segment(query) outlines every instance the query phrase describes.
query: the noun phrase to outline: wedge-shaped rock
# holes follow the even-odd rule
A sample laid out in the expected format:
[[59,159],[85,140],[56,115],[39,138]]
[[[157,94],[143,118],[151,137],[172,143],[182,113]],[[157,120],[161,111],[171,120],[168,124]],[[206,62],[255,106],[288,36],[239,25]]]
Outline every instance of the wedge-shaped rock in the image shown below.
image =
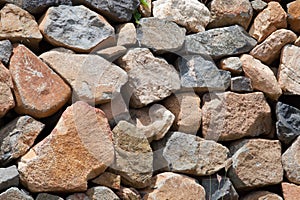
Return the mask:
[[74,192],[87,190],[87,181],[94,178],[106,170],[107,167],[113,162],[114,156],[114,150],[112,140],[112,133],[104,113],[99,109],[90,106],[86,103],[79,101],[69,107],[65,110],[56,126],[51,133],[51,134],[31,149],[28,153],[23,156],[18,164],[18,169],[20,173],[20,178],[23,185],[33,192]]

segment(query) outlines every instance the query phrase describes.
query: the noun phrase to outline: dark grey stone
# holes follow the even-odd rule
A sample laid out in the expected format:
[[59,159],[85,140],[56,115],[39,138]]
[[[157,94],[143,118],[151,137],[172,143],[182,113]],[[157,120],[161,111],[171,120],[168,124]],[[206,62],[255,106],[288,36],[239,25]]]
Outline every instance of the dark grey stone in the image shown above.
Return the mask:
[[251,79],[243,76],[237,76],[239,77],[235,77],[231,78],[231,91],[236,92],[252,92],[253,90],[251,82]]
[[19,190],[19,189],[15,187],[11,187],[13,188],[10,188],[4,192],[0,194],[0,200],[34,200],[34,199],[23,191],[24,190]]
[[277,115],[276,129],[277,135],[280,141],[286,144],[290,144],[296,137],[300,135],[300,110],[297,108],[289,105],[282,102],[278,102],[276,106],[276,117]]
[[195,55],[180,57],[177,62],[177,67],[179,68],[181,81],[181,86],[184,88],[194,88],[197,92],[214,91],[224,91],[230,86],[231,76],[231,72],[223,70],[219,70],[216,66],[213,60],[205,56]]
[[41,193],[39,194],[38,195],[35,200],[62,200],[64,199],[58,196],[45,193]]
[[135,9],[139,6],[140,2],[139,0],[73,0],[74,4],[83,4],[97,11],[106,17],[110,20],[116,21],[119,22],[126,22],[131,20],[133,14]]
[[10,57],[12,53],[13,48],[11,42],[8,40],[3,40],[1,41],[0,42],[0,61],[4,63],[4,64],[8,64],[8,63],[10,59]]
[[0,168],[0,191],[3,190],[7,189],[14,186],[18,186],[19,184],[19,174],[17,169],[16,166],[11,166],[7,168]]
[[230,56],[237,55],[251,51],[253,47],[257,44],[257,41],[248,34],[242,27],[237,25],[232,26],[212,29],[199,33],[186,36],[186,41],[185,45],[184,52],[188,54],[206,54],[212,56],[213,59],[217,59],[226,56]]

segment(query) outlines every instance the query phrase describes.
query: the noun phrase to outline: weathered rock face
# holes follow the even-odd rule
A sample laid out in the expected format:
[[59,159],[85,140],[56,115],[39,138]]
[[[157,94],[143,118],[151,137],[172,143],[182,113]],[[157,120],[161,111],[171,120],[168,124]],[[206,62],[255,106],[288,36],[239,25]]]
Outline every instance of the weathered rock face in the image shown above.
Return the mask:
[[207,31],[194,34],[186,36],[185,51],[192,54],[207,54],[211,56],[215,59],[222,58],[222,57],[236,55],[248,52],[257,44],[256,40],[249,36],[247,32],[241,27],[237,25],[232,26],[212,29]]
[[227,57],[229,58],[222,59],[220,62],[220,68],[224,70],[230,71],[232,74],[237,75],[241,74],[243,72],[242,67],[242,63],[239,58],[240,57]]
[[280,64],[278,72],[278,81],[284,93],[292,94],[296,95],[300,95],[300,66],[299,59],[298,59],[300,55],[300,47],[299,47],[292,45],[286,45],[282,50]]
[[267,64],[271,64],[274,61],[280,57],[281,49],[287,44],[292,43],[297,39],[297,35],[291,31],[289,30],[284,29],[280,29],[276,31],[275,31],[269,36],[260,44],[255,47],[255,48],[251,50],[250,54],[254,57]]
[[284,200],[297,200],[298,196],[299,198],[300,192],[300,186],[293,184],[284,182],[283,184],[282,182],[282,188]]
[[203,187],[199,184],[198,184],[196,180],[187,176],[169,172],[164,172],[153,177],[151,185],[144,191],[145,195],[143,198],[144,200],[167,199],[186,199],[187,197],[190,199],[205,200],[205,191]]
[[249,31],[249,34],[253,37],[259,42],[261,42],[270,35],[270,34],[278,29],[285,28],[287,27],[287,15],[286,13],[278,2],[271,1],[270,3],[269,1],[267,8],[266,8],[261,12],[260,12],[254,20],[254,21]]
[[100,48],[106,42],[114,37],[115,37],[114,28],[100,15],[94,12],[83,6],[73,6],[61,5],[57,7],[52,7],[48,9],[46,13],[40,21],[39,28],[42,33],[47,41],[51,44],[55,46],[60,46],[72,49],[72,50],[80,52],[90,52],[94,47]]
[[105,186],[114,189],[120,189],[121,181],[121,176],[119,175],[114,174],[109,172],[105,172],[96,178],[92,180],[92,182],[98,185]]
[[119,67],[111,63],[99,56],[95,55],[73,54],[63,53],[52,51],[40,55],[40,58],[44,60],[47,64],[65,79],[72,87],[73,91],[72,99],[75,101],[79,100],[87,102],[91,104],[99,104],[108,102],[116,95],[120,92],[120,88],[126,83],[128,78],[126,72]]
[[266,191],[255,191],[257,192],[253,192],[241,198],[241,200],[258,200],[265,199],[269,200],[267,199],[274,200],[283,200],[282,197],[281,197],[278,195],[277,194]]
[[45,125],[29,116],[21,116],[12,121],[4,127],[1,128],[0,133],[0,165],[5,165],[14,159],[16,159],[25,154],[34,143],[36,138],[43,129]]
[[[180,81],[178,73],[173,66],[169,64],[163,59],[154,57],[149,49],[141,48],[136,48],[128,51],[125,56],[121,57],[119,60],[120,65],[127,73],[129,78],[128,82],[126,86],[127,94],[133,95],[131,97],[130,105],[135,108],[142,107],[149,104],[163,99],[169,96],[172,92],[180,89]],[[161,76],[162,73],[165,76]]]
[[287,4],[288,22],[290,29],[296,32],[296,33],[300,33],[300,2],[296,0],[297,1],[292,1],[291,3]]
[[28,12],[13,4],[7,4],[1,9],[0,13],[1,17],[0,23],[1,21],[0,32],[0,38],[1,40],[5,39],[9,39],[12,43],[21,42],[33,48],[37,48],[38,47],[38,43],[43,39],[42,35],[39,30],[38,25],[33,16],[28,13]]
[[230,72],[218,69],[215,64],[213,60],[205,56],[195,55],[180,57],[177,62],[177,65],[180,71],[181,85],[183,88],[194,89],[198,92],[213,91],[225,91],[230,85],[230,80],[231,76]]
[[139,43],[142,47],[147,47],[156,51],[161,52],[175,52],[181,49],[184,43],[186,30],[180,27],[174,22],[168,21],[153,17],[148,18],[142,18],[139,23],[139,27],[137,29],[137,39]]
[[282,158],[282,162],[285,173],[286,178],[291,182],[296,184],[300,184],[300,158],[299,154],[300,150],[300,137],[298,137],[288,149],[283,153]]
[[49,136],[32,148],[28,153],[23,156],[18,164],[18,169],[20,173],[20,177],[23,184],[32,192],[68,192],[85,191],[87,188],[87,180],[91,179],[103,172],[113,162],[114,156],[114,150],[111,138],[112,134],[106,118],[101,110],[94,108],[83,102],[77,102],[65,110],[56,126]]
[[34,199],[23,191],[22,191],[15,187],[12,187],[10,188],[4,192],[0,194],[0,200],[6,200],[10,199],[19,200],[34,200]]
[[233,140],[248,136],[266,135],[271,133],[272,127],[271,110],[262,92],[258,92],[246,94],[239,94],[231,92],[223,92],[225,93],[207,94],[203,97],[204,104],[202,108],[202,130],[203,136],[207,139],[211,139],[223,141]]
[[213,141],[209,140],[205,140],[199,137],[192,135],[179,132],[175,132],[168,140],[166,146],[163,151],[163,157],[167,160],[169,171],[191,174],[200,176],[213,174],[223,168],[227,159],[229,152],[227,148]]
[[98,200],[102,199],[106,200],[120,200],[118,196],[110,189],[104,186],[99,186],[91,188],[87,191],[87,194],[90,200]]
[[251,4],[249,0],[229,0],[225,1],[219,0],[213,0],[210,4],[209,6],[211,14],[211,20],[208,26],[208,27],[212,28],[233,25],[237,24],[241,26],[245,29],[247,29],[249,25],[252,18],[253,12],[253,10]]
[[8,40],[4,40],[0,41],[0,61],[6,64],[8,64],[10,57],[12,53],[13,47],[10,41]]
[[0,118],[4,116],[7,112],[15,106],[14,98],[11,89],[13,88],[13,84],[11,76],[9,71],[1,62],[0,64]]
[[251,82],[251,79],[243,76],[237,76],[239,77],[235,77],[231,78],[231,91],[236,92],[252,92],[253,90]]
[[240,57],[243,66],[243,70],[246,76],[250,78],[252,83],[253,89],[255,89],[263,92],[271,99],[276,100],[281,96],[282,92],[279,84],[274,74],[270,68],[262,63],[257,59],[250,55],[245,54]]
[[249,189],[271,185],[280,183],[283,179],[283,170],[281,162],[281,146],[278,140],[252,139],[237,141],[231,145],[230,150],[233,155],[232,158],[232,165],[230,169],[228,174],[236,189]]
[[188,31],[193,32],[200,32],[205,31],[205,26],[209,23],[210,17],[210,13],[207,7],[203,4],[196,0],[187,0],[183,1],[169,0],[158,0],[153,2],[153,16],[158,18],[176,22],[178,24],[185,27]]
[[52,70],[29,50],[25,46],[21,45],[17,45],[13,51],[13,55],[10,62],[9,69],[13,79],[14,85],[14,92],[16,100],[16,107],[15,109],[18,113],[30,115],[34,117],[41,118],[49,116],[56,112],[67,102],[70,97],[71,92],[69,86]]
[[135,25],[132,23],[125,23],[125,24],[118,26],[116,30],[117,36],[117,45],[122,46],[129,47],[136,46],[137,44],[137,35]]
[[132,14],[134,11],[139,5],[139,0],[88,0],[73,0],[74,3],[77,4],[81,3],[86,5],[99,12],[103,15],[109,18],[118,22],[126,22],[131,20]]
[[294,139],[300,135],[300,128],[298,125],[300,122],[300,110],[295,107],[292,106],[281,102],[278,102],[276,106],[276,116],[278,121],[276,123],[276,127],[277,135],[280,141],[286,144],[290,144]]
[[14,186],[18,186],[19,184],[19,174],[17,170],[16,166],[12,165],[14,166],[12,166],[5,168],[0,168],[0,189],[1,191],[9,188]]
[[58,196],[49,194],[47,193],[42,193],[38,194],[35,200],[64,200],[64,199]]

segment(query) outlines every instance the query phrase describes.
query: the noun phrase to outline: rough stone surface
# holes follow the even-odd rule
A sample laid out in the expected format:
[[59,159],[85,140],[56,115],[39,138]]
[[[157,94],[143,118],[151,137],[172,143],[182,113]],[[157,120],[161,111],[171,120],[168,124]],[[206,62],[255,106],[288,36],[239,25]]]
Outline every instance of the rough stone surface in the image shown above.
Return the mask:
[[9,123],[5,126],[1,128],[0,133],[0,165],[6,165],[11,161],[18,158],[26,153],[33,144],[36,138],[40,133],[43,129],[45,125],[29,116],[22,116],[15,119]]
[[13,47],[10,41],[8,40],[4,40],[0,41],[0,61],[6,64],[8,64],[10,57],[12,53]]
[[257,192],[252,192],[245,196],[240,199],[243,200],[283,200],[282,197],[281,197],[278,195],[277,194],[266,191],[255,191]]
[[175,132],[168,140],[166,146],[163,151],[163,156],[168,163],[168,167],[170,171],[190,174],[200,176],[213,174],[223,168],[226,160],[228,156],[229,150],[225,147],[213,141],[209,140],[205,140],[199,137],[192,135],[179,132]]
[[242,67],[242,63],[239,58],[240,57],[227,57],[229,58],[222,59],[220,62],[220,68],[224,70],[230,71],[232,74],[237,75],[241,74],[243,72]]
[[228,174],[236,189],[249,189],[272,185],[280,183],[283,179],[283,170],[281,162],[281,146],[279,140],[253,139],[247,139],[245,140],[237,141],[230,146],[230,150],[233,155],[232,158],[232,164]]
[[129,188],[121,187],[121,189],[116,192],[119,197],[123,200],[140,200],[142,199],[138,191],[133,188]]
[[271,1],[270,3],[269,1],[267,8],[266,8],[257,15],[249,31],[249,34],[253,37],[259,42],[261,42],[270,35],[270,34],[278,29],[285,28],[287,28],[287,14],[278,2]]
[[293,184],[285,182],[284,182],[280,185],[282,185],[282,188],[284,200],[298,200],[298,198],[300,195],[300,186],[298,185]]
[[204,104],[202,108],[202,134],[207,139],[212,139],[221,141],[225,141],[239,139],[248,136],[254,137],[260,135],[267,135],[271,133],[272,127],[271,110],[262,92],[258,92],[245,94],[240,94],[232,92],[223,92],[225,93],[207,94],[203,97]]
[[88,196],[90,200],[102,200],[100,199],[107,200],[120,200],[118,196],[110,189],[106,187],[102,186],[98,186],[96,187],[90,188],[86,193]]
[[177,62],[177,65],[180,71],[181,85],[184,88],[194,89],[198,92],[213,91],[224,91],[230,86],[230,82],[231,74],[229,71],[219,70],[212,59],[205,56],[195,55],[180,57]]
[[97,104],[106,103],[110,101],[116,94],[120,92],[121,87],[126,83],[128,78],[126,72],[119,67],[111,63],[99,56],[95,55],[75,54],[70,54],[50,51],[40,55],[40,58],[65,79],[71,86],[73,90],[72,99],[75,101],[79,100],[87,102],[91,104]]
[[42,33],[47,41],[51,44],[55,46],[60,46],[71,49],[75,51],[82,52],[90,52],[94,47],[100,48],[108,40],[114,37],[114,28],[100,15],[94,12],[83,6],[73,6],[61,5],[57,7],[52,7],[48,9],[46,13],[40,21],[39,28]]
[[53,195],[46,193],[39,193],[36,198],[35,200],[62,200],[64,199],[58,196],[54,195]]
[[13,88],[13,83],[11,75],[9,70],[0,62],[0,82],[7,85],[9,88]]
[[288,149],[283,153],[282,158],[282,162],[285,173],[285,177],[291,182],[296,184],[300,184],[300,153],[300,137],[298,137]]
[[202,113],[200,107],[201,98],[192,92],[185,92],[183,93],[176,93],[167,98],[163,101],[163,105],[175,115],[175,119],[173,124],[172,129],[181,132],[196,135],[199,128],[200,128],[201,122]]
[[248,52],[257,44],[256,40],[249,36],[247,32],[241,27],[237,25],[232,26],[212,29],[203,32],[186,36],[185,51],[191,54],[206,54],[210,55],[214,59],[223,58],[221,57],[237,55]]
[[153,17],[148,18],[142,18],[139,23],[139,27],[137,29],[137,39],[140,46],[149,48],[159,52],[174,52],[180,50],[184,43],[186,30],[183,28],[179,27],[176,23],[157,18]]
[[23,156],[18,164],[18,168],[22,184],[26,186],[31,192],[70,192],[85,191],[87,188],[87,180],[94,178],[103,172],[113,162],[114,156],[114,150],[112,140],[112,134],[108,123],[103,112],[100,109],[94,108],[83,102],[77,102],[65,110],[57,124],[49,136],[33,147],[28,153]]
[[139,0],[89,0],[73,0],[74,3],[80,4],[84,4],[93,9],[96,10],[106,17],[118,22],[125,22],[130,21],[131,17],[132,19],[132,14],[136,8],[138,8],[139,4],[140,4]]
[[300,65],[299,61],[300,53],[300,47],[299,47],[292,45],[286,45],[282,50],[280,64],[277,76],[278,77],[278,81],[284,93],[298,95],[300,95]]
[[28,49],[22,45],[17,45],[14,49],[9,68],[11,74],[14,82],[14,91],[16,102],[16,106],[15,110],[21,114],[27,114],[39,118],[50,116],[56,112],[67,102],[70,97],[71,92],[69,86],[52,70],[44,63],[34,54]]
[[114,189],[120,189],[121,180],[121,176],[119,175],[114,174],[109,172],[105,172],[99,176],[91,181],[93,182],[93,183],[104,186]]
[[277,135],[280,141],[286,144],[290,144],[294,139],[300,135],[300,129],[299,125],[300,121],[300,110],[297,108],[282,102],[278,102],[276,106],[276,118],[277,116],[276,129]]
[[291,31],[289,30],[284,29],[280,29],[275,31],[269,36],[260,44],[255,47],[255,48],[251,50],[250,54],[254,57],[267,64],[271,64],[274,61],[280,57],[281,49],[287,44],[292,43],[297,39],[297,35]]
[[294,43],[294,45],[299,47],[300,45],[300,37],[298,37]]
[[88,196],[84,193],[76,193],[71,195],[70,195],[65,199],[68,200],[90,200]]
[[116,28],[117,38],[117,45],[119,46],[132,47],[137,46],[137,35],[135,25],[132,23],[126,23],[121,25]]
[[125,121],[120,121],[117,125],[113,130],[113,138],[115,150],[115,162],[110,167],[115,173],[121,175],[121,180],[124,184],[129,185],[136,188],[143,188],[149,185],[152,175],[152,171],[153,155],[152,150],[148,141],[145,135],[139,131],[135,126]]
[[295,32],[298,33],[300,33],[300,2],[297,0],[295,1],[293,1],[288,4],[287,5],[288,20],[289,28]]
[[252,2],[251,0],[251,5],[254,11],[259,12],[260,12],[266,7],[267,7],[268,4],[262,0],[253,0]]
[[0,118],[4,116],[10,109],[14,108],[15,104],[13,95],[11,91],[11,88],[6,84],[0,81]]
[[239,77],[235,77],[231,78],[231,91],[236,92],[252,92],[253,90],[251,82],[251,79],[243,76],[237,76]]
[[9,188],[14,186],[18,186],[19,184],[19,174],[17,170],[16,166],[12,165],[14,166],[12,166],[5,168],[0,168],[0,189],[1,191]]
[[112,47],[106,48],[92,53],[98,55],[102,57],[107,60],[107,61],[112,62],[116,60],[122,56],[127,52],[127,49],[123,46],[116,46]]
[[244,74],[245,72],[246,77],[250,78],[252,83],[253,89],[258,90],[263,92],[271,99],[276,100],[281,96],[282,92],[279,84],[274,74],[270,68],[266,65],[265,65],[259,60],[250,55],[245,54],[240,57],[243,67]]
[[37,48],[39,43],[42,39],[43,37],[39,30],[37,22],[36,23],[35,18],[26,11],[17,6],[13,4],[7,4],[1,9],[0,13],[1,17],[0,22],[1,22],[0,31],[0,40],[4,39],[8,39],[13,43],[21,42],[33,48]]
[[12,187],[0,194],[0,200],[7,200],[11,199],[16,200],[34,200],[34,199],[23,191],[22,191],[15,187]]
[[163,19],[174,22],[186,28],[190,32],[200,32],[205,31],[205,26],[209,23],[210,19],[210,13],[207,7],[202,3],[196,0],[186,0],[182,1],[172,0],[158,0],[153,2],[153,16],[158,18]]
[[[130,105],[135,108],[142,107],[149,104],[154,102],[159,101],[169,96],[172,92],[180,89],[180,81],[178,73],[173,66],[169,64],[163,59],[154,57],[149,49],[141,48],[136,48],[128,51],[119,61],[121,67],[127,72],[129,79],[125,89],[127,90],[127,94],[131,95]],[[160,75],[164,74],[164,76]]]
[[209,28],[213,28],[226,26],[233,25],[237,24],[241,26],[245,29],[247,29],[251,21],[253,14],[253,9],[249,0],[229,0],[225,1],[221,0],[212,0],[209,6],[211,14],[211,18],[210,22],[208,26]]
[[191,178],[187,176],[174,173],[170,172],[165,172],[157,175],[152,178],[152,183],[145,191],[141,192],[145,194],[146,195],[142,198],[145,200],[168,199],[190,199],[205,200],[205,191],[203,187],[199,184],[197,183],[196,179]]

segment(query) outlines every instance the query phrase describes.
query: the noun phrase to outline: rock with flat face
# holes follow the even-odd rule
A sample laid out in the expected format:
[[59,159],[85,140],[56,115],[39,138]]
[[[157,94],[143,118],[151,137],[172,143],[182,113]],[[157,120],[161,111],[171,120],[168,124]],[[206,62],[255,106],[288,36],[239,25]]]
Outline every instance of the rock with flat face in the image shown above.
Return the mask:
[[120,200],[118,196],[110,189],[104,186],[98,186],[96,187],[90,188],[86,193],[90,200],[101,200],[99,199],[108,200]]
[[241,197],[241,200],[259,200],[263,199],[270,200],[283,200],[282,197],[281,197],[277,194],[266,191],[255,191],[257,192],[252,192],[243,197]]
[[19,200],[34,200],[34,199],[23,191],[22,191],[15,187],[12,187],[0,194],[0,200],[6,200],[10,199]]
[[145,106],[151,103],[159,101],[169,96],[172,92],[180,89],[180,81],[178,73],[172,65],[168,64],[166,60],[159,58],[154,57],[150,50],[145,48],[136,48],[128,51],[125,56],[121,57],[119,61],[120,66],[127,72],[129,79],[125,89],[131,97],[130,106],[137,108]]
[[203,98],[204,104],[202,108],[202,130],[203,136],[207,139],[212,139],[222,141],[234,140],[249,136],[253,137],[261,135],[267,135],[271,133],[272,129],[272,125],[271,110],[262,92],[258,92],[245,94],[240,94],[232,92],[223,92],[225,93],[205,94]]
[[0,61],[6,64],[8,64],[10,57],[12,53],[13,47],[10,41],[8,40],[4,40],[0,41]]
[[207,7],[202,3],[196,0],[186,0],[182,1],[170,0],[158,0],[153,2],[153,16],[158,18],[163,19],[174,22],[186,28],[190,32],[200,32],[205,31],[205,26],[209,23],[210,17],[210,13]]
[[297,200],[297,199],[300,195],[300,186],[298,185],[293,184],[285,182],[284,182],[280,185],[282,185],[282,189],[284,200]]
[[22,157],[18,164],[18,169],[20,173],[20,178],[23,185],[33,192],[75,192],[87,190],[87,181],[94,178],[105,171],[108,166],[113,163],[114,155],[114,150],[112,140],[112,133],[104,113],[99,109],[92,107],[85,103],[79,101],[69,107],[65,110],[57,124],[49,136],[36,145],[26,154]]
[[17,170],[16,166],[12,165],[14,166],[12,166],[5,168],[0,168],[0,189],[1,191],[9,188],[14,186],[18,186],[19,184],[19,174]]
[[251,82],[251,79],[243,76],[237,76],[239,77],[235,77],[231,78],[231,91],[236,92],[252,92],[253,90]]
[[212,29],[199,33],[186,36],[185,47],[185,52],[192,54],[206,54],[210,56],[214,59],[218,59],[227,56],[231,56],[241,54],[250,51],[257,44],[256,40],[251,37],[243,28],[237,25],[232,26]]
[[41,118],[50,116],[56,112],[69,100],[71,93],[69,86],[52,70],[44,63],[34,54],[28,49],[22,45],[18,45],[14,47],[14,48],[9,67],[10,72],[12,76],[14,84],[14,91],[16,102],[16,107],[15,109],[18,113],[31,115],[32,117]]
[[137,46],[137,37],[136,28],[134,24],[132,23],[126,23],[119,26],[118,25],[116,29],[117,39],[117,45],[119,46],[123,46],[128,47]]
[[297,1],[293,1],[288,4],[287,3],[288,22],[290,29],[297,33],[300,33],[300,2],[296,0]]
[[119,93],[122,86],[126,83],[128,78],[126,72],[119,67],[109,62],[103,58],[97,55],[75,54],[62,53],[53,51],[50,51],[40,55],[40,58],[50,66],[54,70],[66,80],[73,89],[72,99],[75,101],[79,100],[87,102],[91,104],[100,104],[110,102],[113,97]]
[[92,180],[92,182],[98,185],[105,186],[114,189],[120,189],[121,181],[121,176],[119,175],[114,174],[109,172],[105,172],[96,178]]
[[220,62],[220,66],[219,67],[224,70],[230,71],[232,74],[237,75],[241,74],[243,72],[242,67],[242,63],[239,58],[240,57],[229,57],[224,59],[223,58]]
[[83,6],[73,6],[61,5],[57,7],[53,7],[49,8],[43,17],[40,21],[39,28],[42,33],[47,41],[51,44],[55,46],[59,46],[71,49],[75,51],[82,52],[90,52],[94,47],[101,48],[107,41],[115,37],[114,28],[100,15],[94,12]]

